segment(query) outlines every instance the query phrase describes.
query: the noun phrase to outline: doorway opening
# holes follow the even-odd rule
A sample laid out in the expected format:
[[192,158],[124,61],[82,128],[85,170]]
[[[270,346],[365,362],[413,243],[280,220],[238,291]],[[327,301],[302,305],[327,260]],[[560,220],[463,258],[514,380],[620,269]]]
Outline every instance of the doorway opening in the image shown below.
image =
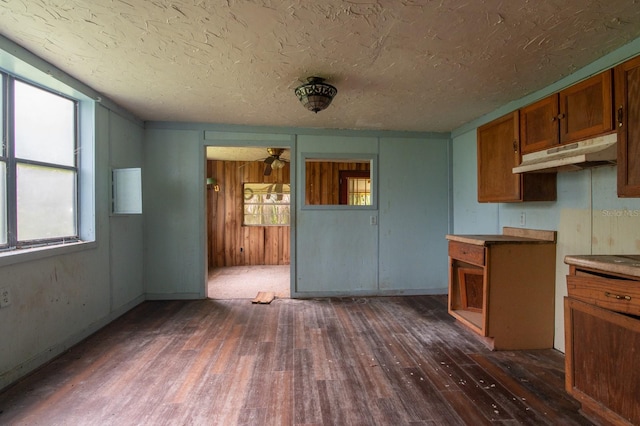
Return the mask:
[[205,212],[207,235],[207,297],[214,299],[254,299],[258,292],[273,292],[277,298],[289,298],[291,293],[291,232],[288,218],[290,213],[290,148],[243,147],[231,146],[227,147],[207,146],[206,151],[206,203]]

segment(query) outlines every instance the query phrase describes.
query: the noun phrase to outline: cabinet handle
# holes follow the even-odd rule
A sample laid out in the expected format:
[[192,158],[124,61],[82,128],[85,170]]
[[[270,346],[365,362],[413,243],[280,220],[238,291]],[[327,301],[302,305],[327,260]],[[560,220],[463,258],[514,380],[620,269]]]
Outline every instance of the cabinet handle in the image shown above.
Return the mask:
[[559,120],[560,120],[564,118],[565,118],[565,114],[561,113],[560,114],[559,113],[557,117],[558,119]]
[[517,141],[515,139],[513,142],[513,149],[516,154],[518,151]]
[[617,114],[618,126],[621,127],[623,126],[623,106],[620,106],[617,112]]
[[605,291],[604,293],[606,297],[614,298],[618,300],[623,300],[630,301],[631,299],[631,297],[626,295],[619,295],[608,292]]

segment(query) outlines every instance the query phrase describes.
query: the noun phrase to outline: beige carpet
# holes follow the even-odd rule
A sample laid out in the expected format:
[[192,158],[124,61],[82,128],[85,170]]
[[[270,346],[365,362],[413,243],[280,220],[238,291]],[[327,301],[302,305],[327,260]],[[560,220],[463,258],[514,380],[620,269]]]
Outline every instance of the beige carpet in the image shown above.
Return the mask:
[[214,299],[253,299],[259,291],[266,292],[274,292],[277,298],[290,298],[290,265],[268,266],[241,266],[216,268],[209,271],[208,288],[208,297]]

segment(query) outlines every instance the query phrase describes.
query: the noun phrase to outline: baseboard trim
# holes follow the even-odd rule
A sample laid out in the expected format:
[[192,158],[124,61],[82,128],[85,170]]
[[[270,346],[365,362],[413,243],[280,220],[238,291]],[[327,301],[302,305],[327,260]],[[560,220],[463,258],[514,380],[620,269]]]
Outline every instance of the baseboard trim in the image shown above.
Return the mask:
[[379,290],[373,291],[369,290],[357,291],[328,291],[316,292],[312,291],[308,292],[291,292],[291,298],[303,299],[308,298],[331,297],[370,297],[393,296],[410,296],[433,295],[444,295],[448,294],[448,287],[442,287],[444,288],[426,289],[416,289],[394,290]]
[[197,300],[206,299],[199,293],[147,293],[145,296],[147,301],[156,300]]

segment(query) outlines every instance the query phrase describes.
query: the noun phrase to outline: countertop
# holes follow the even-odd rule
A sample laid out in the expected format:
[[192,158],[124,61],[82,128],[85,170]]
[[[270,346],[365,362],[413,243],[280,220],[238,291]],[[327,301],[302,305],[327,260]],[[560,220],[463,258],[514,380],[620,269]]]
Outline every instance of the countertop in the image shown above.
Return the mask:
[[640,278],[640,255],[567,255],[564,260],[565,264],[573,265],[605,272],[616,273]]
[[549,244],[554,242],[552,241],[506,235],[446,235],[446,239],[452,241],[456,241],[476,245],[486,246],[500,244],[512,244],[516,243],[525,244],[538,244],[540,243]]
[[503,227],[503,234],[487,235],[469,235],[465,234],[461,235],[451,234],[446,235],[446,239],[450,241],[455,241],[474,245],[485,246],[500,244],[555,244],[556,240],[556,231],[538,230],[521,228]]

